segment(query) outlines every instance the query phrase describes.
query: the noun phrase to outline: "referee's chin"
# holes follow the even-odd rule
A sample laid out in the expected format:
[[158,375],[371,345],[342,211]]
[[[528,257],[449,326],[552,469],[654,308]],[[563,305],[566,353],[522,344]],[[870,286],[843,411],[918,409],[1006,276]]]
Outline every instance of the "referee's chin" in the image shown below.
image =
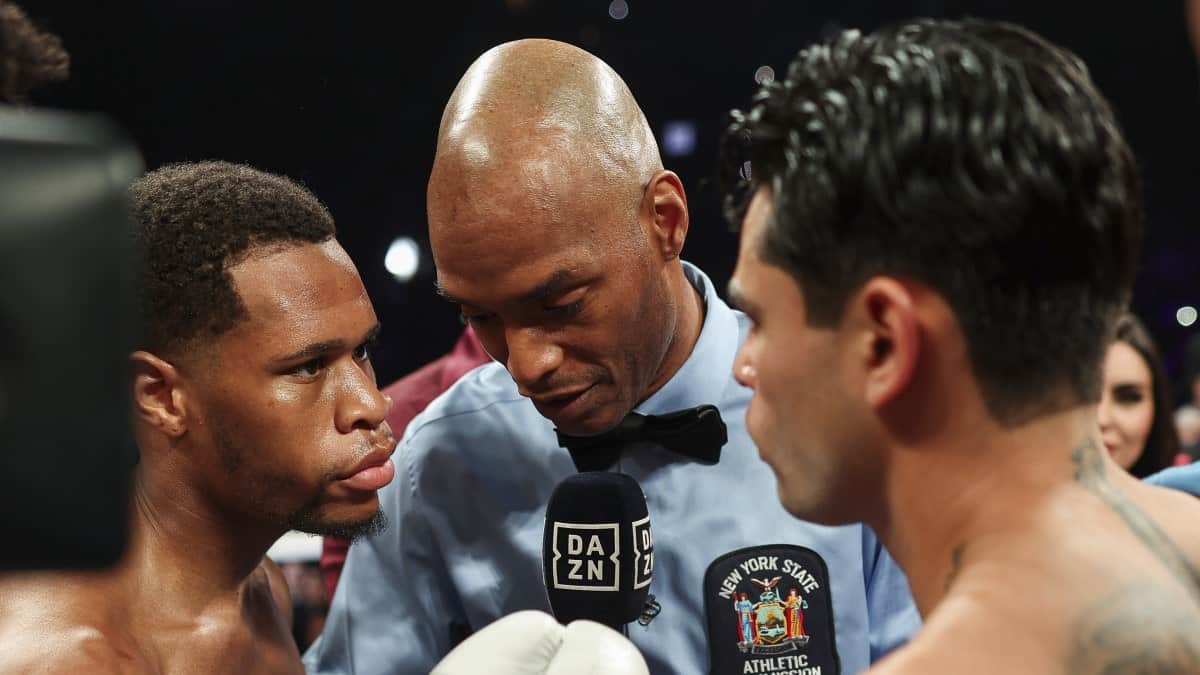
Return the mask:
[[534,403],[541,414],[553,423],[559,432],[573,436],[594,436],[611,430],[618,426],[634,406],[623,401],[595,401],[599,396],[598,387],[594,387],[582,395],[579,399],[560,411],[551,410],[544,406]]

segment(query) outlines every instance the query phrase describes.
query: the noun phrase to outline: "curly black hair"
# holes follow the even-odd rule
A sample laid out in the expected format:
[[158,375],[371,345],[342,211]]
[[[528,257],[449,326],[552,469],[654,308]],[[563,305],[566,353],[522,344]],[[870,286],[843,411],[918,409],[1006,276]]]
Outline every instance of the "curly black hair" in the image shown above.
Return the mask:
[[838,320],[851,293],[873,275],[890,274],[916,279],[940,293],[954,310],[968,343],[972,368],[991,415],[1009,426],[1053,409],[1099,399],[1103,355],[1115,321],[1129,300],[1143,233],[1141,188],[1133,156],[1109,107],[1077,57],[1025,29],[1005,23],[969,19],[964,21],[914,20],[865,35],[851,30],[798,52],[783,80],[764,84],[747,112],[734,111],[722,144],[722,171],[727,217],[739,223],[750,191],[768,188],[775,212],[759,251],[763,259],[789,272],[799,285],[811,323],[828,327]]
[[40,30],[32,23],[21,8],[4,0],[0,0],[0,101],[7,103],[25,103],[29,90],[37,86],[66,79],[69,72],[69,57],[57,36]]
[[147,350],[171,356],[201,340],[218,336],[246,317],[246,308],[237,293],[228,270],[259,246],[284,243],[320,243],[335,237],[336,229],[329,211],[311,192],[289,179],[246,166],[217,161],[169,165],[142,176],[130,189],[143,261],[141,277],[142,346]]

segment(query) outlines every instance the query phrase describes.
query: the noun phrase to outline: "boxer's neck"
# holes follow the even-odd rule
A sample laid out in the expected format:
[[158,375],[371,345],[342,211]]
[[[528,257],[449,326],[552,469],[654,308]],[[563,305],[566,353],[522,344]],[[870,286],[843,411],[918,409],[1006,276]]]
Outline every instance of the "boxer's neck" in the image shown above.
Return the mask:
[[990,546],[1011,536],[1019,538],[1059,489],[1073,484],[1076,468],[1071,453],[1095,433],[1094,406],[1084,406],[1042,417],[1016,428],[1005,428],[980,420],[925,446],[896,452],[887,477],[885,515],[871,524],[908,577],[919,610],[926,617],[948,591],[958,573],[971,564],[974,546]]
[[141,466],[135,475],[131,516],[129,553],[124,568],[141,590],[158,596],[171,610],[198,611],[210,605],[214,599],[238,597],[238,592],[261,562],[268,548],[283,532],[285,528],[261,528],[258,532],[250,523],[235,523],[220,514],[184,480],[166,480]]

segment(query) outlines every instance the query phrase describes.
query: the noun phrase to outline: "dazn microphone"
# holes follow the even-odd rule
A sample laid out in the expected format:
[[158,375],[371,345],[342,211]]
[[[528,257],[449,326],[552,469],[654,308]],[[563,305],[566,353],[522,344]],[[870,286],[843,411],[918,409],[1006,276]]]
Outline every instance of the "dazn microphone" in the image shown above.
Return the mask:
[[543,573],[553,613],[564,624],[577,619],[590,619],[619,630],[642,615],[645,608],[653,567],[653,543],[645,497],[638,483],[626,474],[598,471],[572,474],[556,487],[548,503],[543,543]]

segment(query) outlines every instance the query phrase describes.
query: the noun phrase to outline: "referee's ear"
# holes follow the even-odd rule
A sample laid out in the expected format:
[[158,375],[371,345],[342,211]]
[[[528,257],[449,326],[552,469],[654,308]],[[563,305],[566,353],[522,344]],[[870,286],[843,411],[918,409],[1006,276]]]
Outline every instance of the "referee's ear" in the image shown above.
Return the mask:
[[675,260],[680,257],[689,228],[689,215],[686,194],[681,180],[673,171],[663,170],[654,175],[643,194],[642,217],[650,220],[653,244],[663,261]]

